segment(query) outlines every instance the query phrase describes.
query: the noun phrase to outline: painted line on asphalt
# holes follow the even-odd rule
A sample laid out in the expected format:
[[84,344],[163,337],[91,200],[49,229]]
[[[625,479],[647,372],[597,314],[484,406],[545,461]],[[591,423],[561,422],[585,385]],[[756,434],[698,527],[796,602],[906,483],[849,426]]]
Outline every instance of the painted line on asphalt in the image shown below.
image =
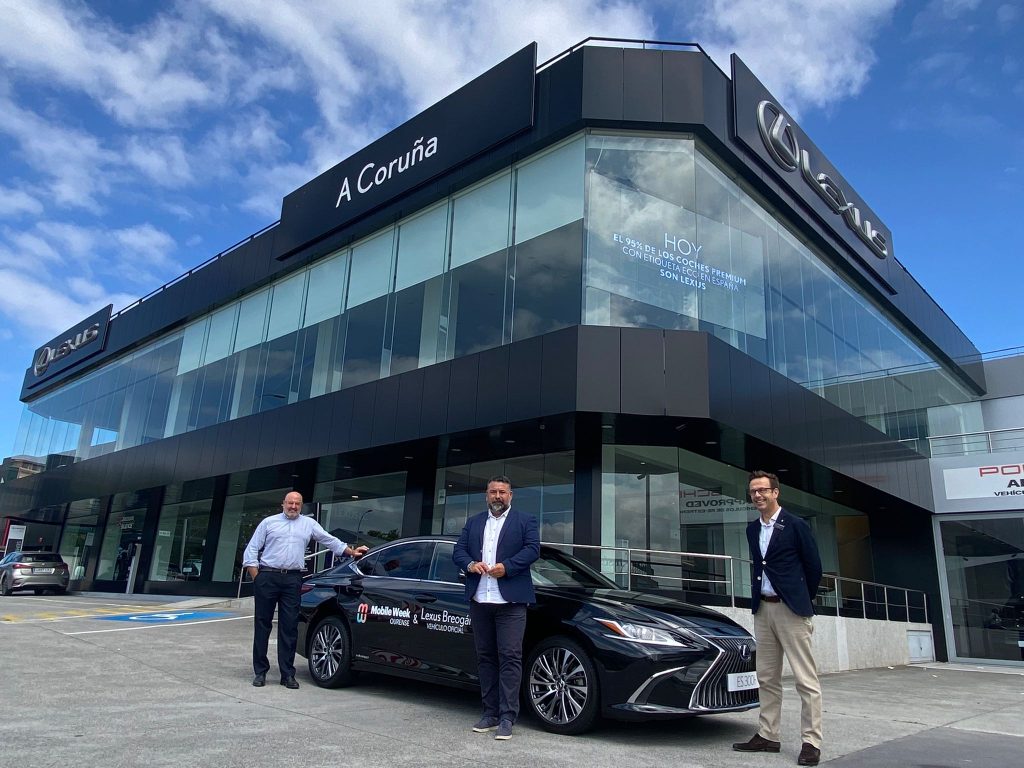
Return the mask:
[[180,623],[170,622],[109,629],[72,632],[66,632],[61,634],[68,635],[79,635],[100,633],[130,631],[147,629],[175,627],[231,621],[254,618],[253,615],[245,616]]
[[133,615],[139,613],[148,613],[153,612],[151,607],[117,605],[117,607],[104,608],[100,607],[89,610],[85,609],[78,611],[73,611],[65,615],[56,615],[48,613],[34,614],[27,618],[22,618],[13,614],[0,616],[0,621],[11,623],[37,623],[76,619],[102,618],[119,615]]

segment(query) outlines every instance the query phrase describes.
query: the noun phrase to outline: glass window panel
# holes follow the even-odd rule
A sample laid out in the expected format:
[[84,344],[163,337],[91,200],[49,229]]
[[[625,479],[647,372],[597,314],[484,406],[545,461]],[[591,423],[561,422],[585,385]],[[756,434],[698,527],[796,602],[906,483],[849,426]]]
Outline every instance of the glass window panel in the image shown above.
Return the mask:
[[309,279],[303,327],[307,327],[339,315],[342,311],[348,268],[349,252],[345,251],[314,265],[309,271]]
[[246,297],[240,301],[237,330],[233,349],[235,352],[246,349],[261,343],[265,337],[266,320],[268,301],[270,294],[270,289],[268,288]]
[[149,578],[153,581],[181,581],[190,580],[194,577],[197,563],[201,566],[204,552],[212,500],[205,500],[165,505],[161,510],[151,563]]
[[272,340],[293,332],[298,329],[302,310],[303,296],[307,274],[304,270],[272,286],[271,308],[267,336],[267,341]]
[[511,172],[506,172],[454,199],[453,211],[453,229],[451,253],[451,269],[455,268],[506,248],[509,242],[509,219],[511,192]]
[[[240,575],[242,554],[257,526],[265,518],[280,511],[283,498],[292,489],[287,486],[264,491],[229,495],[225,501],[223,516],[213,570],[212,580],[219,582],[237,582]],[[239,475],[232,475],[231,480],[233,484],[238,481]]]
[[503,337],[504,311],[506,284],[507,256],[505,250],[452,270],[448,328],[449,357],[458,357],[501,345]]
[[582,136],[561,147],[519,166],[516,173],[516,208],[515,241],[519,243],[583,218],[584,188],[584,141]]
[[204,365],[223,359],[232,353],[238,310],[238,303],[233,303],[227,307],[212,314],[210,320],[209,330],[204,361]]
[[443,278],[439,276],[428,281],[396,293],[394,298],[395,316],[391,347],[391,357],[390,374],[393,375],[435,363],[444,340],[441,330],[441,312],[443,292]]
[[177,371],[179,375],[198,368],[201,362],[203,347],[210,318],[204,318],[192,324],[185,328],[179,358]]
[[443,273],[445,261],[448,225],[448,203],[446,202],[399,224],[397,265],[395,290],[400,291]]
[[352,262],[348,298],[346,306],[350,309],[387,294],[391,288],[394,238],[394,227],[361,243],[352,248]]
[[382,297],[346,312],[347,326],[341,387],[346,388],[380,378],[383,355],[383,347],[388,298]]
[[515,266],[516,276],[514,292],[512,339],[516,341],[580,323],[582,300],[582,262],[583,228],[580,220],[545,233],[515,247]]

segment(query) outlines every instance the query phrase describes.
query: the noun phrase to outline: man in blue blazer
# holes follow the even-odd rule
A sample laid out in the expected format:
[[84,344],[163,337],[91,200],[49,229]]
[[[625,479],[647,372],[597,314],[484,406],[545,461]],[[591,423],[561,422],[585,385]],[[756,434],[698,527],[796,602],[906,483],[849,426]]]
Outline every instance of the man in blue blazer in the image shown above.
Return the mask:
[[526,621],[527,605],[536,600],[529,566],[539,557],[540,548],[538,523],[535,516],[511,509],[512,493],[511,481],[506,476],[495,476],[488,482],[486,493],[488,509],[468,519],[454,548],[452,561],[466,573],[466,595],[470,602],[470,617],[478,659],[483,714],[472,730],[480,733],[496,730],[495,739],[510,740],[519,709],[519,691],[522,674],[522,647]]
[[789,661],[801,701],[802,745],[798,765],[810,766],[819,764],[821,743],[821,692],[811,642],[813,631],[813,602],[822,574],[820,556],[810,527],[804,520],[783,510],[779,503],[779,482],[776,475],[757,469],[749,475],[748,490],[752,502],[759,513],[759,519],[750,523],[746,530],[751,560],[751,600],[757,649],[757,675],[760,691],[759,730],[749,741],[733,744],[733,749],[742,752],[779,752],[782,690],[783,655]]

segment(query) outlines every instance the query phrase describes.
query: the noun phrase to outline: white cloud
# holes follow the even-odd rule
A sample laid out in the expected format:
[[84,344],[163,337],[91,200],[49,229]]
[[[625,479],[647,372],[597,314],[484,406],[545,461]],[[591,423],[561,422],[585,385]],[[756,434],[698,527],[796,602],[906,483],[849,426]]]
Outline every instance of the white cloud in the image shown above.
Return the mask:
[[172,188],[186,185],[193,181],[193,173],[191,168],[189,155],[180,136],[164,134],[149,136],[134,135],[129,137],[124,152],[124,158],[130,166],[136,169],[147,179],[159,186]]
[[714,0],[696,20],[694,27],[703,46],[724,71],[729,72],[729,54],[735,52],[742,58],[788,110],[798,114],[808,107],[826,108],[860,92],[876,59],[870,45],[872,40],[889,21],[898,0],[835,0],[825,3],[814,0],[782,0],[769,4],[756,0]]
[[51,338],[109,303],[114,304],[115,309],[125,306],[135,300],[134,296],[116,292],[97,294],[93,291],[86,297],[76,296],[69,291],[67,283],[49,284],[24,271],[0,268],[0,284],[5,285],[5,300],[0,303],[0,315],[6,316],[11,325],[24,330],[42,341]]
[[149,24],[128,33],[118,30],[86,7],[47,0],[32,3],[12,2],[4,3],[4,23],[0,25],[0,59],[24,76],[61,84],[87,93],[119,120],[133,125],[159,122],[192,106],[211,103],[217,98],[216,83],[178,66],[178,62],[201,60],[212,38],[203,34],[203,27],[186,19],[163,14]]
[[8,217],[13,218],[26,214],[37,215],[43,212],[43,205],[36,197],[23,190],[8,187],[0,186],[0,217]]
[[10,135],[17,143],[19,160],[32,168],[47,180],[46,185],[53,201],[63,206],[82,208],[95,212],[100,210],[99,198],[109,191],[109,181],[103,169],[117,161],[116,155],[105,148],[97,138],[83,131],[64,127],[57,123],[48,121],[27,109],[22,108],[10,98],[0,98],[0,134]]

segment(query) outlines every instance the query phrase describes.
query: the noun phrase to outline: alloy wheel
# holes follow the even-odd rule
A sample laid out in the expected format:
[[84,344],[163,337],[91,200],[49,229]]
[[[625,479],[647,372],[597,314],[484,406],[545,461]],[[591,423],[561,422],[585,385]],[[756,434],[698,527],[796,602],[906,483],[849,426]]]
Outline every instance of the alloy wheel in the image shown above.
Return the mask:
[[342,629],[330,622],[325,622],[319,626],[311,644],[310,657],[311,665],[314,675],[323,680],[327,680],[335,675],[344,660],[346,639]]
[[528,694],[535,712],[544,719],[554,724],[567,724],[578,718],[585,708],[591,687],[586,668],[574,652],[564,647],[555,646],[546,649],[536,657],[530,669]]

